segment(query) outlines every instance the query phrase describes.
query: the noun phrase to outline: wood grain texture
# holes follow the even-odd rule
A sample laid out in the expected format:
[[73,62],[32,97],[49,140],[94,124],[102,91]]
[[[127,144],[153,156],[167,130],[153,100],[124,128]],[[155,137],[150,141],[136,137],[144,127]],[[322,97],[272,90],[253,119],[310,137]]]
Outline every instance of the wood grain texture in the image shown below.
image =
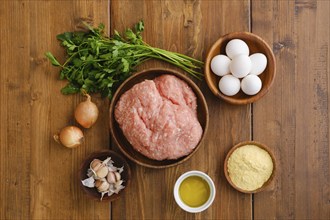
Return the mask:
[[[231,188],[224,178],[223,167],[224,158],[230,147],[239,142],[250,138],[250,106],[232,106],[221,101],[210,92],[205,83],[198,82],[207,100],[210,113],[210,123],[209,130],[203,145],[189,161],[175,167],[162,170],[153,170],[132,164],[132,184],[124,197],[112,203],[112,219],[208,219],[251,218],[251,196],[240,193]],[[127,26],[131,26],[140,19],[145,20],[144,40],[150,45],[186,54],[203,60],[209,47],[222,35],[229,32],[249,30],[249,1],[155,1],[111,1],[111,29],[122,30]],[[173,189],[176,179],[184,172],[197,169],[208,173],[214,181],[218,191],[213,205],[208,210],[198,214],[189,214],[180,209],[176,204],[173,197]],[[159,62],[148,62],[143,67],[167,67],[169,66]]]
[[[330,219],[330,167],[329,120],[330,87],[329,66],[330,2],[326,0],[283,0],[279,1],[242,0],[236,1],[218,0],[30,0],[1,0],[0,11],[0,219],[297,219]],[[111,141],[109,136],[108,113],[109,102],[96,96],[92,96],[100,110],[100,117],[94,128],[85,131],[86,143],[79,148],[70,150],[55,143],[51,136],[64,126],[76,124],[73,118],[74,107],[84,98],[78,95],[66,96],[60,95],[60,89],[66,82],[58,80],[58,69],[51,66],[44,56],[44,52],[51,50],[60,61],[64,61],[64,52],[55,37],[58,33],[80,29],[79,21],[84,20],[96,24],[104,22],[108,31],[116,29],[121,32],[141,19],[145,21],[144,40],[154,46],[182,53],[203,60],[212,44],[222,35],[236,31],[251,31],[264,39],[272,46],[277,62],[277,73],[274,84],[267,95],[253,105],[234,106],[220,100],[211,93],[205,82],[197,82],[205,96],[209,107],[210,117],[209,130],[202,146],[190,160],[175,167],[159,170],[144,168],[128,161],[132,168],[131,182],[123,196],[111,204],[91,201],[79,187],[78,171],[83,159],[93,151],[108,148]],[[271,189],[252,196],[238,192],[225,180],[223,165],[226,154],[233,145],[251,139],[259,141],[272,149],[277,161],[277,172]],[[196,169],[208,173],[215,183],[217,190],[215,201],[209,209],[199,214],[187,214],[176,205],[173,196],[173,187],[176,180],[182,173]],[[151,61],[139,66],[139,70],[151,67],[173,67],[161,62]],[[113,150],[119,150],[112,144]]]
[[277,76],[271,92],[253,106],[253,136],[255,140],[262,141],[273,149],[277,157],[279,164],[276,181],[271,192],[254,195],[254,218],[259,219],[271,218],[288,219],[330,219],[330,195],[329,176],[330,172],[329,118],[329,67],[330,59],[329,55],[330,41],[329,36],[330,22],[329,17],[330,5],[329,1],[252,1],[252,31],[266,39],[273,47],[277,61]]
[[110,219],[110,204],[91,201],[85,198],[83,191],[79,188],[78,171],[80,164],[85,156],[91,152],[98,149],[107,148],[109,143],[107,117],[108,103],[98,98],[94,99],[100,109],[100,118],[96,126],[85,132],[86,143],[78,149],[67,149],[59,145],[52,140],[52,135],[63,127],[75,123],[73,119],[74,107],[84,98],[77,96],[62,96],[59,90],[66,83],[58,80],[59,70],[51,66],[44,56],[45,51],[52,51],[62,62],[64,58],[64,51],[56,39],[56,35],[65,31],[71,31],[77,29],[80,19],[97,22],[103,21],[108,25],[108,1],[15,1],[1,1],[0,11],[1,37],[0,49],[1,87],[0,103],[1,109],[1,121],[0,192],[1,203],[0,219]]

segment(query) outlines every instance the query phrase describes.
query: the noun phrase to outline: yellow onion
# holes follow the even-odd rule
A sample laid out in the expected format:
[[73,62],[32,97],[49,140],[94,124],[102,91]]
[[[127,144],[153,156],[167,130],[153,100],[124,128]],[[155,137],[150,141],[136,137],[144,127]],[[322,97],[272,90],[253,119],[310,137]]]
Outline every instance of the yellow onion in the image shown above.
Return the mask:
[[75,118],[78,123],[83,127],[86,128],[90,128],[96,121],[98,117],[99,112],[97,106],[91,101],[91,97],[87,94],[84,95],[87,97],[86,101],[79,103],[75,110]]
[[70,148],[74,148],[79,146],[83,143],[84,139],[83,132],[78,127],[72,126],[68,126],[62,129],[61,130],[59,134],[55,134],[54,136],[55,142],[56,140],[59,144],[60,143],[66,147]]

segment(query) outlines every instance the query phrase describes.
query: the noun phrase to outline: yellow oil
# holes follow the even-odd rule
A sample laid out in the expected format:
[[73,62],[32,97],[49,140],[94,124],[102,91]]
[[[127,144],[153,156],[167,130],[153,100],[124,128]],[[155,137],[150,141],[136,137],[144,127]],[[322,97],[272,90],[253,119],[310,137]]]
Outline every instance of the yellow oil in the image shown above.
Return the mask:
[[202,178],[198,176],[190,176],[183,180],[179,187],[179,194],[182,201],[187,205],[191,207],[198,207],[203,205],[208,199],[210,195],[210,188],[207,182]]

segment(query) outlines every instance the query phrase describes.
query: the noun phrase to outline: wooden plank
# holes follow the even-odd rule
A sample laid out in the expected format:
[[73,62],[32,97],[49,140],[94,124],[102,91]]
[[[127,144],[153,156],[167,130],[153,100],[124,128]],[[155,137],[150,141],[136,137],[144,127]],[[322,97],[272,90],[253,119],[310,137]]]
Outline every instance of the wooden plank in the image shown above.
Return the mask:
[[[19,2],[13,3],[3,2],[0,8],[2,17],[0,22],[3,29],[1,30],[0,63],[1,72],[0,79],[1,86],[0,87],[1,129],[0,144],[1,148],[0,163],[0,177],[1,181],[0,198],[1,206],[0,219],[11,218],[28,216],[29,210],[29,173],[28,168],[30,165],[30,159],[25,156],[30,154],[30,148],[25,146],[29,146],[31,141],[29,137],[29,132],[31,121],[29,113],[31,109],[29,105],[29,85],[25,83],[29,79],[28,68],[20,68],[23,66],[27,67],[29,64],[29,59],[18,59],[18,54],[22,57],[29,58],[29,49],[24,46],[25,40],[21,33],[26,31],[28,27],[24,20],[13,19],[13,15],[20,13],[22,17],[27,16],[28,12],[22,10],[23,6]],[[17,203],[21,205],[21,209],[15,209]],[[15,111],[15,108],[21,108],[24,112]],[[12,10],[8,10],[7,5],[13,5]],[[7,52],[15,50],[16,54]],[[12,35],[17,37],[12,39]],[[3,18],[12,18],[10,19],[2,19]],[[16,64],[19,60],[19,65]]]
[[270,146],[276,154],[279,168],[272,191],[258,194],[254,196],[254,218],[259,219],[269,219],[273,218],[286,219],[330,219],[330,207],[329,168],[330,164],[329,125],[329,68],[330,58],[329,53],[330,5],[329,1],[318,1],[300,0],[296,1],[252,1],[252,31],[266,39],[273,47],[277,62],[277,76],[271,92],[253,106],[253,138]]
[[61,95],[59,90],[66,83],[58,80],[58,69],[51,66],[44,56],[45,51],[51,50],[62,62],[64,58],[64,52],[56,39],[56,35],[65,31],[71,31],[77,29],[80,18],[97,23],[102,21],[109,26],[108,1],[91,1],[87,0],[75,1],[21,1],[15,0],[13,1],[2,1],[0,8],[1,39],[0,48],[1,87],[0,100],[1,116],[0,191],[1,203],[0,219],[105,219],[110,217],[110,207],[108,203],[101,203],[89,200],[79,187],[78,170],[83,159],[90,153],[98,149],[107,148],[109,143],[108,134],[108,102],[98,98],[94,99],[100,109],[100,118],[96,126],[85,132],[86,143],[79,148],[71,150],[56,144],[52,139],[52,135],[63,127],[75,123],[73,117],[74,108],[83,98],[78,95],[68,97]]
[[[156,170],[144,168],[131,163],[133,168],[131,185],[125,196],[114,202],[112,206],[112,219],[219,219],[251,218],[251,196],[239,193],[232,189],[226,181],[223,172],[223,165],[225,154],[233,144],[250,138],[250,106],[232,106],[221,101],[211,94],[205,83],[198,82],[207,99],[210,112],[210,123],[207,137],[202,147],[190,160],[179,166],[162,170]],[[190,55],[196,58],[203,59],[212,43],[220,36],[229,32],[249,30],[249,1],[153,1],[149,0],[141,1],[117,1],[111,1],[111,29],[122,31],[126,26],[131,26],[140,19],[145,20],[145,30],[143,37],[148,44],[158,47]],[[212,177],[218,190],[215,201],[211,208],[199,214],[189,214],[180,209],[175,203],[173,196],[173,187],[176,180],[182,173],[195,169],[204,171]],[[159,62],[149,62],[140,68],[170,66]]]

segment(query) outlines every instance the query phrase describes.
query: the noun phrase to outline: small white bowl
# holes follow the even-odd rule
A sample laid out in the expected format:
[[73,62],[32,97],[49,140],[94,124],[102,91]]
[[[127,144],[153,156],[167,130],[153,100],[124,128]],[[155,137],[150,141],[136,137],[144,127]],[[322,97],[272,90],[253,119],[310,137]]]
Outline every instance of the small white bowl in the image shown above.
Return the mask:
[[[189,171],[181,175],[176,182],[174,188],[174,197],[177,204],[184,210],[191,213],[198,213],[203,211],[210,207],[214,200],[216,192],[216,189],[214,183],[210,177],[206,174],[200,171],[194,170],[193,171]],[[181,199],[179,193],[179,188],[181,184],[186,178],[191,176],[197,176],[203,178],[208,184],[210,188],[210,195],[208,199],[202,206],[196,207],[191,207],[185,204]]]

